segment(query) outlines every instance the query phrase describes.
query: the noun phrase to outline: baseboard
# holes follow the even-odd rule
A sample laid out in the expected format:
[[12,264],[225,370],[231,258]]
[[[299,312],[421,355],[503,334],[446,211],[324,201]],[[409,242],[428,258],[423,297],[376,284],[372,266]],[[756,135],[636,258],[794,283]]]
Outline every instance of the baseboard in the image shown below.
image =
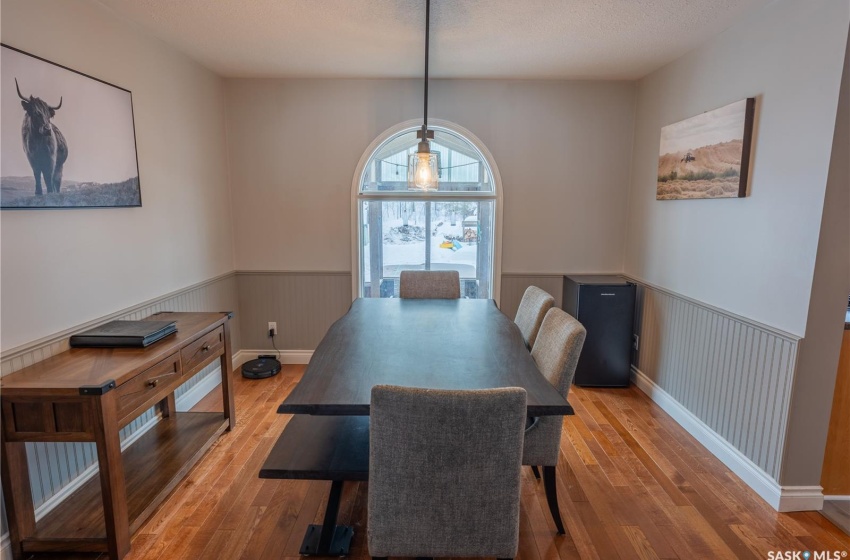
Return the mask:
[[280,360],[282,364],[308,364],[313,354],[313,350],[285,350],[277,351],[273,349],[245,349],[237,352],[234,356],[234,368],[237,368],[247,361],[254,359],[261,354],[280,355]]
[[209,373],[198,383],[181,395],[176,398],[176,408],[178,412],[187,412],[217,387],[221,384],[221,368],[217,367]]
[[821,486],[782,486],[762,469],[723,438],[636,367],[632,365],[632,379],[636,386],[704,446],[745,483],[777,511],[782,512],[820,510],[823,506],[823,495]]
[[850,536],[850,495],[829,495],[824,497],[824,506],[821,513],[846,534]]

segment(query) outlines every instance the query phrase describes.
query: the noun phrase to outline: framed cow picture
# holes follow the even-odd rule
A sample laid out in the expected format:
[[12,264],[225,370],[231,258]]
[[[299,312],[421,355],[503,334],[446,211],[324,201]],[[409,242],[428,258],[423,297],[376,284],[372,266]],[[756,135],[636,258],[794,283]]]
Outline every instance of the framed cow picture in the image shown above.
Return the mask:
[[142,206],[131,92],[125,89],[24,52],[4,44],[0,56],[0,178],[0,209],[132,207]]

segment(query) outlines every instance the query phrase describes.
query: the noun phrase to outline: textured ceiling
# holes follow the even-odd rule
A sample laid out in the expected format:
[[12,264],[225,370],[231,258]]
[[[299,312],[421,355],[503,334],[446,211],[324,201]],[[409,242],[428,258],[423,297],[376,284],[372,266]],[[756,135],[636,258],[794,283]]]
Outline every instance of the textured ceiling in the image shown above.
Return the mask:
[[[630,79],[641,77],[690,50],[769,1],[762,0],[432,0],[431,76],[447,78],[569,78]],[[423,73],[425,0],[95,0],[225,77],[418,77]]]

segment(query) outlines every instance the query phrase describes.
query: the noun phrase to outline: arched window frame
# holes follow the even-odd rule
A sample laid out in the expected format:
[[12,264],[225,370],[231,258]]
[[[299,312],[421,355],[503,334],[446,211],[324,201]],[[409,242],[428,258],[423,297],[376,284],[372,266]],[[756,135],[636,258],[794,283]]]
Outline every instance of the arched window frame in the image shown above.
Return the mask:
[[461,136],[470,142],[481,154],[489,167],[494,190],[492,193],[447,192],[433,193],[412,192],[366,193],[360,191],[366,167],[380,146],[389,139],[404,132],[421,128],[421,120],[412,119],[398,124],[386,130],[375,138],[362,155],[356,167],[352,181],[351,212],[351,230],[352,294],[353,298],[360,297],[362,230],[360,223],[359,203],[364,200],[371,200],[407,198],[414,200],[447,201],[461,199],[486,199],[495,201],[495,219],[494,223],[492,277],[491,281],[492,291],[491,296],[499,305],[501,284],[502,225],[503,215],[503,193],[501,177],[493,156],[481,140],[470,131],[453,122],[439,119],[429,119],[429,128],[444,129]]

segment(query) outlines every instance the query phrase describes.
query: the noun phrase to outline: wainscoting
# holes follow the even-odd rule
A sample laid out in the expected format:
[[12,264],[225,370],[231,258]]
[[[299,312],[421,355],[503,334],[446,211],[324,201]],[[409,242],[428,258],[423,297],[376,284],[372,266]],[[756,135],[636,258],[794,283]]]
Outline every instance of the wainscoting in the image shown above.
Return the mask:
[[633,359],[635,383],[774,507],[781,511],[818,508],[823,499],[820,487],[781,488],[777,482],[782,464],[788,414],[799,342],[798,337],[633,279],[639,285],[635,328],[640,337],[640,348]]
[[563,275],[504,273],[501,281],[500,308],[504,314],[511,318],[514,318],[525,290],[530,286],[533,285],[551,294],[555,299],[555,305],[561,308],[563,293]]
[[[315,349],[330,326],[348,310],[352,300],[350,272],[333,272],[239,271],[237,275],[239,299],[239,320],[243,349],[272,350],[271,341],[268,337],[267,324],[271,321],[277,322],[278,332],[275,343],[279,349],[294,352]],[[528,286],[535,285],[551,293],[560,307],[562,297],[563,275],[504,273],[501,280],[500,308],[508,317],[514,317],[523,294]]]
[[242,337],[240,348],[253,349],[272,349],[272,342],[268,336],[268,321],[277,322],[278,334],[274,342],[279,350],[314,350],[332,324],[346,313],[352,302],[351,272],[253,272],[243,271],[237,273],[239,300],[239,324]]
[[[799,338],[634,279],[639,286],[635,331],[640,335],[640,349],[633,358],[635,383],[775,508],[780,510],[819,509],[823,498],[820,487],[781,488],[778,483]],[[30,344],[4,353],[0,368],[4,375],[67,349],[69,335],[83,328],[117,318],[140,318],[158,311],[236,311],[233,329],[233,351],[237,364],[254,357],[257,352],[273,350],[266,326],[269,321],[277,322],[276,346],[283,351],[283,362],[304,364],[331,324],[345,313],[352,302],[350,272],[264,272],[246,271],[226,274]],[[89,444],[33,444],[28,447],[35,504],[42,515],[82,477],[94,473],[96,458]],[[502,275],[500,308],[512,318],[527,287],[533,284],[551,293],[561,306],[563,279],[562,275],[506,273]],[[183,407],[212,388],[210,376],[219,374],[209,367],[177,390]],[[129,443],[158,419],[152,409],[124,429],[121,440]]]
[[[70,335],[83,329],[115,319],[140,319],[160,311],[235,311],[238,318],[237,286],[235,273],[226,274],[84,324],[26,346],[16,348],[4,353],[0,366],[3,376],[68,349]],[[86,480],[97,473],[97,458],[93,443],[27,443],[27,451],[36,517],[40,518]],[[220,366],[215,362],[191,378],[176,390],[178,411],[190,408],[217,384],[214,380],[220,373]],[[121,431],[122,446],[129,445],[155,424],[160,417],[152,407]],[[237,321],[232,331],[234,349],[239,348],[240,339]],[[4,543],[7,532],[5,511],[2,520]]]
[[[639,349],[633,355],[633,377],[636,385],[649,396],[778,511],[820,509],[823,499],[821,487],[782,487],[777,483],[782,465],[787,421],[800,338],[632,278],[638,285],[635,331],[640,337]],[[501,310],[509,316],[514,316],[524,291],[531,284],[550,292],[561,306],[563,281],[561,275],[505,273],[502,278]]]

